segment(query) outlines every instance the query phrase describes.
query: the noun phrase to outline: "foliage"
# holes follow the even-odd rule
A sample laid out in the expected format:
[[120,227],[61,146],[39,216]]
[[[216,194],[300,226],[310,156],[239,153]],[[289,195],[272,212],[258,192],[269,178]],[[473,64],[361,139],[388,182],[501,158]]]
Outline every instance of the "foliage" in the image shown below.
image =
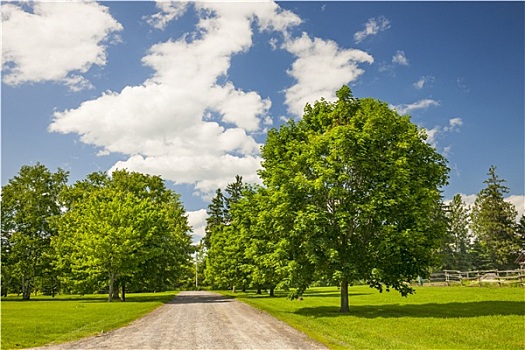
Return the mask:
[[115,171],[111,178],[96,173],[70,187],[63,195],[69,205],[68,210],[54,221],[59,234],[51,241],[57,255],[57,267],[61,270],[63,283],[73,291],[84,293],[90,293],[108,287],[108,300],[112,301],[118,285],[122,287],[123,295],[127,284],[133,290],[163,290],[174,287],[179,277],[185,274],[185,269],[190,269],[191,239],[188,233],[190,229],[178,195],[166,189],[160,177],[122,171]]
[[519,221],[516,229],[518,241],[521,242],[521,249],[524,250],[525,250],[525,215],[522,215]]
[[472,230],[476,236],[476,240],[478,255],[492,268],[503,269],[515,267],[514,260],[516,259],[520,249],[520,240],[515,220],[517,213],[514,204],[504,201],[504,194],[510,191],[504,184],[505,180],[499,178],[496,172],[496,166],[491,166],[488,173],[489,178],[483,182],[488,185],[479,192],[472,210]]
[[223,229],[221,228],[225,223],[225,201],[224,197],[220,188],[217,189],[215,197],[212,200],[208,208],[207,212],[208,216],[206,220],[205,235],[203,239],[203,244],[205,249],[210,249],[211,245],[211,237],[214,231]]
[[249,293],[224,293],[268,313],[289,324],[332,349],[523,349],[525,342],[522,331],[525,312],[523,305],[523,291],[519,288],[503,288],[491,289],[487,288],[441,287],[417,287],[417,294],[407,299],[391,293],[378,294],[366,286],[349,287],[349,296],[353,306],[349,314],[339,314],[339,292],[335,287],[323,288],[312,288],[305,292],[304,299],[300,301],[289,302],[286,298],[286,294],[278,292],[275,298]]
[[61,214],[61,208],[58,196],[67,181],[68,173],[60,169],[55,173],[50,172],[44,165],[38,163],[33,166],[23,166],[17,175],[11,179],[2,189],[1,210],[2,277],[2,294],[21,291],[24,299],[30,299],[30,295],[34,287],[52,293],[57,288],[56,276],[51,265],[53,254],[50,248],[50,239],[57,233],[50,224],[50,218]]
[[472,244],[472,238],[469,229],[469,212],[460,194],[456,194],[453,198],[446,213],[448,224],[447,234],[444,241],[441,253],[443,257],[442,268],[444,269],[465,271],[472,268],[471,256]]
[[245,197],[239,201],[239,215],[243,234],[247,242],[246,245],[245,255],[249,264],[251,286],[257,288],[260,294],[262,287],[270,289],[270,295],[273,296],[275,287],[282,285],[288,274],[289,254],[289,242],[284,232],[274,225],[275,221],[273,215],[273,210],[274,206],[279,204],[275,197],[270,196],[269,192],[264,187],[256,186],[251,191],[247,191]]
[[[442,216],[440,186],[446,184],[448,170],[445,159],[424,141],[426,134],[410,121],[409,116],[400,116],[386,104],[375,100],[353,98],[348,87],[344,87],[336,93],[339,100],[333,104],[322,99],[313,106],[307,105],[303,119],[297,123],[290,121],[278,130],[271,130],[262,149],[263,167],[260,174],[270,193],[277,193],[284,205],[275,207],[271,215],[280,221],[275,224],[288,232],[291,256],[289,286],[297,286],[300,295],[318,275],[329,276],[341,283],[341,312],[348,312],[347,284],[361,279],[380,290],[391,287],[406,295],[412,291],[404,282],[426,273],[429,266],[433,263],[432,251],[441,242],[445,229],[445,222]],[[285,213],[276,213],[284,208]]]
[[103,295],[58,295],[53,298],[42,296],[34,297],[34,302],[22,302],[14,297],[2,298],[1,308],[2,318],[2,326],[1,349],[17,349],[41,346],[51,342],[62,343],[109,331],[122,326],[144,315],[172,299],[176,293],[171,291],[163,293],[153,293],[129,294],[127,303],[107,303]]
[[[241,177],[237,176],[235,182],[230,184],[226,188],[227,196],[222,196],[222,192],[219,189],[216,196],[208,208],[208,212],[215,213],[220,213],[216,216],[209,216],[208,221],[207,229],[209,241],[205,241],[209,246],[206,257],[206,271],[205,269],[206,280],[213,286],[223,288],[235,288],[235,286],[240,286],[244,289],[249,284],[246,258],[245,254],[246,244],[240,222],[241,218],[237,205],[243,195],[244,186]],[[219,207],[222,202],[223,208]]]

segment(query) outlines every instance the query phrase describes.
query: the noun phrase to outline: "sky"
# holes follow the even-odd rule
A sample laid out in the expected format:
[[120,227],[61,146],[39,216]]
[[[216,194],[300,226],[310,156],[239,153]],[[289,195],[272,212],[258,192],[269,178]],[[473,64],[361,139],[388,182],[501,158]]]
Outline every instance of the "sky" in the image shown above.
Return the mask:
[[229,2],[2,2],[1,163],[1,181],[4,186],[24,165],[45,164],[52,172],[59,168],[69,171],[71,184],[94,171],[110,172],[117,168],[163,176],[169,187],[180,193],[197,241],[204,233],[206,208],[217,187],[223,188],[240,174],[247,183],[259,183],[260,150],[268,131],[289,119],[300,120],[305,104],[324,98],[331,101],[342,85],[349,85],[355,97],[372,97],[387,103],[400,114],[410,114],[412,122],[427,131],[427,142],[448,159],[450,183],[442,189],[446,201],[459,193],[469,205],[484,186],[489,167],[493,165],[510,190],[506,197],[522,214],[524,210],[524,93],[524,2]]

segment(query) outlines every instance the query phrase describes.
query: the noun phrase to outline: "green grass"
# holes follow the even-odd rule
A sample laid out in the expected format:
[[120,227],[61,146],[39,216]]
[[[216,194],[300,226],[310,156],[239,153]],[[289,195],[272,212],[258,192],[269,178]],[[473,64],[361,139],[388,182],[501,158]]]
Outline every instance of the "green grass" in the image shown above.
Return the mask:
[[524,350],[525,346],[525,290],[521,288],[418,287],[416,294],[403,298],[396,292],[380,293],[366,286],[350,287],[350,314],[339,314],[339,293],[337,288],[313,288],[307,291],[303,301],[289,301],[283,293],[278,293],[277,297],[259,296],[253,293],[239,293],[221,292],[267,312],[309,335],[332,349],[516,349]]
[[39,346],[52,342],[57,343],[75,340],[84,337],[111,330],[127,324],[170,300],[175,296],[176,292],[157,293],[126,294],[126,302],[107,303],[107,295],[58,296],[54,298],[41,296],[36,297],[32,296],[30,301],[22,301],[20,297],[12,297],[2,298],[1,307],[1,349],[15,349]]

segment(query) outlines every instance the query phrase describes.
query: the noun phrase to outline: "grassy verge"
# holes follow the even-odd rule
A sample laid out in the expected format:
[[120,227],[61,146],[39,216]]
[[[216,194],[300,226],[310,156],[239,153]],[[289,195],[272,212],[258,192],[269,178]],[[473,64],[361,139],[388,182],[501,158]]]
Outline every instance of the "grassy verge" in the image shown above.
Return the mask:
[[350,314],[339,314],[339,291],[335,288],[313,288],[309,290],[302,301],[289,301],[283,293],[278,293],[276,298],[257,295],[253,292],[241,293],[221,292],[269,313],[334,349],[384,349],[388,348],[405,349],[518,349],[523,350],[525,346],[525,334],[523,330],[525,319],[525,290],[521,288],[419,287],[415,295],[403,298],[396,292],[380,293],[366,286],[350,287]]
[[1,349],[15,349],[39,346],[53,342],[59,343],[78,339],[120,327],[142,316],[175,297],[176,292],[157,293],[126,294],[126,302],[118,302],[108,303],[106,295],[63,296],[49,297],[34,297],[29,301],[23,301],[18,298],[12,297],[2,298],[1,307]]

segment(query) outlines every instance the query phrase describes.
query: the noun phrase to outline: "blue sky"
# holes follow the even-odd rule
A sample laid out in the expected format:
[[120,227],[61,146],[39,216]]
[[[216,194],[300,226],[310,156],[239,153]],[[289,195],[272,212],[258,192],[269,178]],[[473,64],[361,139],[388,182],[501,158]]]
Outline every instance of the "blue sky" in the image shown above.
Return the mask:
[[202,234],[206,205],[215,189],[233,181],[237,173],[249,182],[256,182],[260,158],[259,147],[265,140],[267,130],[290,118],[300,118],[304,104],[320,98],[333,99],[338,88],[347,83],[356,97],[373,97],[384,101],[403,114],[410,114],[414,123],[427,130],[429,142],[450,161],[450,184],[442,190],[447,200],[458,192],[471,204],[482,187],[490,165],[496,165],[499,176],[507,180],[509,199],[522,213],[524,205],[524,2],[291,2],[223,3],[115,2],[93,3],[32,3],[4,2],[2,6],[2,165],[2,186],[25,165],[41,162],[53,171],[58,167],[70,171],[71,183],[92,172],[123,168],[161,175],[182,197],[197,237]]

